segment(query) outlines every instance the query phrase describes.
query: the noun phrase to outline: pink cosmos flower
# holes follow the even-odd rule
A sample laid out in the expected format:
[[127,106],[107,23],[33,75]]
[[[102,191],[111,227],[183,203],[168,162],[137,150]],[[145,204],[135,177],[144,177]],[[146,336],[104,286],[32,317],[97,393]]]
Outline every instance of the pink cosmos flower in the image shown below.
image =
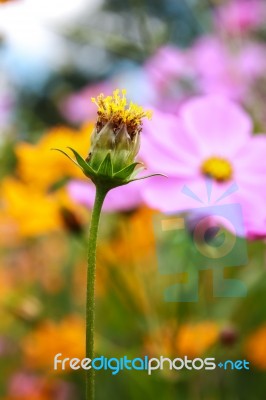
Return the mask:
[[185,74],[189,75],[191,68],[186,57],[185,51],[174,46],[169,45],[159,48],[158,50],[146,63],[145,68],[158,90],[163,91],[169,89],[168,84],[169,80],[183,77]]
[[147,61],[144,67],[147,74],[147,78],[155,89],[157,95],[154,99],[153,104],[160,109],[176,113],[179,106],[185,100],[197,91],[195,77],[195,72],[194,67],[191,63],[186,50],[172,45],[168,45],[158,49],[156,53],[149,59]]
[[260,77],[264,76],[264,72],[266,67],[266,49],[264,45],[248,42],[238,48],[229,48],[227,44],[221,41],[218,37],[206,36],[198,40],[190,50],[191,63],[194,66],[197,83],[200,93],[224,95],[233,99],[245,102],[246,96],[252,88],[253,83]]
[[141,191],[144,199],[148,205],[163,212],[177,212],[194,210],[205,206],[204,212],[213,206],[220,205],[240,204],[243,215],[244,229],[239,229],[237,233],[241,235],[256,236],[262,236],[266,234],[266,212],[265,208],[266,198],[266,137],[263,133],[252,137],[252,122],[248,115],[236,104],[222,97],[214,96],[203,96],[189,101],[182,108],[178,117],[156,111],[151,122],[145,125],[142,137],[141,157],[151,170],[156,170],[166,174],[169,178],[157,177],[146,181]]
[[265,75],[266,63],[266,47],[262,44],[246,41],[239,46],[229,46],[227,42],[223,41],[218,37],[209,35],[200,38],[188,49],[183,49],[172,46],[166,46],[159,49],[146,63],[144,67],[147,74],[147,78],[154,87],[157,95],[149,102],[155,107],[163,111],[177,114],[180,108],[187,100],[193,96],[201,94],[211,94],[222,95],[247,104],[247,97],[253,90],[254,82]]
[[265,18],[265,10],[266,12],[265,3],[263,0],[232,0],[218,8],[216,21],[218,26],[222,31],[226,31],[230,34],[241,34],[246,33],[257,28],[264,22]]
[[[143,181],[136,181],[124,186],[119,187],[112,190],[108,193],[103,206],[103,210],[107,212],[125,211],[129,211],[138,207],[142,202],[141,192],[143,185]],[[78,181],[71,181],[68,185],[68,191],[71,198],[77,203],[83,205],[88,208],[92,209],[94,201],[95,195],[95,188],[94,184],[88,182]]]
[[69,400],[75,396],[74,387],[69,383],[62,381],[58,380],[48,381],[47,379],[35,375],[22,372],[18,372],[12,376],[8,386],[10,398],[18,399],[23,398],[23,399],[30,398],[30,399],[34,398],[38,399],[45,398],[48,392],[52,396],[48,398],[59,400]]

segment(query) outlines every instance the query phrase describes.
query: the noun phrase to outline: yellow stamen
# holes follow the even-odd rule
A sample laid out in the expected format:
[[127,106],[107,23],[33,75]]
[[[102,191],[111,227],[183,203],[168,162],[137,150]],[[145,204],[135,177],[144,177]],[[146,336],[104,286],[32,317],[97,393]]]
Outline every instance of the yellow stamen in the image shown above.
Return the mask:
[[145,118],[151,119],[152,115],[152,111],[144,111],[141,106],[137,105],[132,102],[128,105],[126,97],[126,90],[124,89],[121,91],[122,95],[120,93],[119,89],[115,89],[112,96],[105,96],[101,94],[96,98],[91,98],[92,102],[96,104],[98,108],[98,122],[100,130],[108,121],[112,121],[114,127],[119,127],[119,125],[123,124],[127,125],[127,128],[130,135],[134,135],[134,132],[139,132],[141,129],[142,119]]
[[219,182],[222,182],[227,181],[231,179],[233,174],[233,169],[231,164],[228,160],[221,157],[211,157],[206,160],[202,163],[201,170],[203,174],[208,176],[214,179]]

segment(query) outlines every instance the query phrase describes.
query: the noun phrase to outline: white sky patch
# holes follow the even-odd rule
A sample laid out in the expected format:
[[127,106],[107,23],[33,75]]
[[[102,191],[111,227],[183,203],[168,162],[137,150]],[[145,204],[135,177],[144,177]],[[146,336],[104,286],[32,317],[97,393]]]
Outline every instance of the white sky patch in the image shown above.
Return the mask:
[[15,0],[11,2],[0,6],[0,34],[3,38],[7,49],[7,55],[4,60],[4,65],[12,60],[21,60],[21,67],[25,68],[25,63],[36,65],[43,63],[49,68],[60,65],[67,53],[64,47],[63,41],[58,33],[61,27],[70,26],[78,22],[78,18],[93,12],[102,4],[102,0]]

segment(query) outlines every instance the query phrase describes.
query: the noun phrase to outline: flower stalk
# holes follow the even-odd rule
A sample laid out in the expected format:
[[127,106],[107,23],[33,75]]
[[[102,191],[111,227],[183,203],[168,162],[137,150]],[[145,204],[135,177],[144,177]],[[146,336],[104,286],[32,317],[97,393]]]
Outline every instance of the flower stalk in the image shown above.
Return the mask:
[[[87,287],[86,302],[86,358],[94,359],[94,341],[95,319],[95,292],[96,270],[96,256],[97,240],[100,217],[102,206],[107,193],[106,190],[102,190],[101,188],[97,188],[92,214],[90,228],[89,232],[88,253]],[[93,400],[95,396],[94,371],[92,368],[86,371],[86,400]]]

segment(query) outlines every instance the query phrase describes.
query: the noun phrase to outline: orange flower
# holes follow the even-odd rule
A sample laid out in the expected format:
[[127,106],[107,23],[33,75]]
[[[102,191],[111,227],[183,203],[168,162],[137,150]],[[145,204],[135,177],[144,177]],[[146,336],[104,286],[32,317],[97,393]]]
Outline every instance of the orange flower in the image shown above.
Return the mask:
[[217,324],[213,322],[209,321],[203,321],[195,324],[191,323],[185,324],[181,326],[178,333],[176,338],[176,342],[177,354],[181,356],[185,356],[186,355],[191,358],[199,356],[207,351],[217,340],[219,336],[219,330]]
[[[55,355],[62,352],[62,358],[76,358],[83,359],[85,356],[85,324],[84,320],[77,316],[69,316],[58,323],[51,321],[43,322],[37,329],[26,336],[22,342],[22,349],[25,356],[26,364],[31,367],[36,368],[48,368],[49,370],[53,370],[53,364]],[[66,370],[70,366],[66,364]]]
[[260,369],[266,370],[266,324],[264,324],[254,332],[248,337],[245,346],[245,352],[249,361],[254,365]]
[[141,268],[144,261],[152,260],[154,262],[155,241],[153,229],[153,222],[152,220],[154,212],[146,207],[143,207],[128,216],[120,220],[116,232],[114,239],[104,244],[99,247],[99,254],[102,261],[110,264],[119,264],[122,260],[123,266],[127,265],[131,268],[133,264],[137,264],[141,261]]
[[177,324],[175,320],[171,320],[166,324],[158,329],[152,330],[149,335],[145,340],[144,346],[146,350],[150,356],[160,356],[162,355],[166,357],[170,357],[174,356],[176,351],[175,346],[175,339],[177,327]]
[[[35,393],[37,394],[29,395],[31,396],[25,395],[27,396],[22,395],[20,396],[16,396],[1,398],[0,400],[51,400],[51,396],[50,398],[49,394]],[[1,0],[0,1],[1,3]]]
[[176,320],[171,320],[164,326],[155,332],[151,332],[150,336],[146,342],[146,348],[151,355],[157,356],[162,355],[172,357],[182,357],[187,356],[192,359],[202,355],[219,339],[219,328],[216,323],[209,321],[204,321],[196,323],[187,323],[178,327]]
[[34,144],[25,143],[21,143],[16,146],[15,151],[18,161],[18,166],[17,168],[19,176],[23,181],[29,184],[33,184],[42,189],[48,189],[54,184],[67,177],[80,178],[84,177],[80,169],[60,154],[50,149],[55,148],[60,148],[64,149],[69,146],[76,149],[86,156],[89,148],[90,138],[93,128],[93,124],[87,124],[79,131],[64,127],[58,127],[52,129],[40,139],[38,143]]

